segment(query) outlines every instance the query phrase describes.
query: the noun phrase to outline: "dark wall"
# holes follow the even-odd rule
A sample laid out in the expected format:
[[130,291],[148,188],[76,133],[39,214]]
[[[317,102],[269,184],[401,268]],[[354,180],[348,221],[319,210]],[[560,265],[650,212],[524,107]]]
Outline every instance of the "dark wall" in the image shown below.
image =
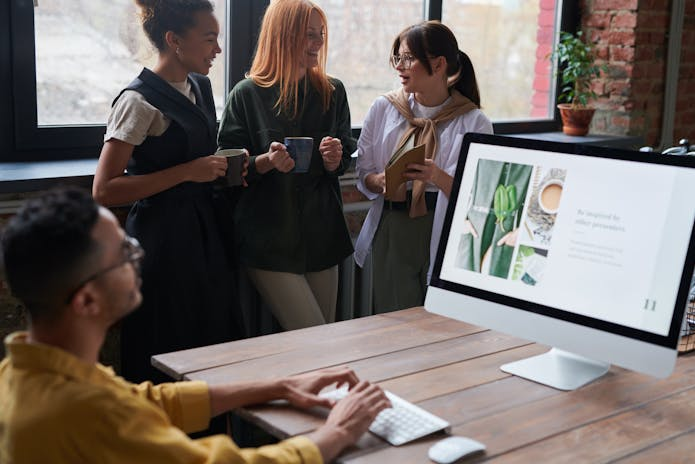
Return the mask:
[[13,146],[12,129],[12,121],[10,113],[12,107],[11,78],[11,55],[10,5],[10,1],[0,2],[0,159],[12,150]]

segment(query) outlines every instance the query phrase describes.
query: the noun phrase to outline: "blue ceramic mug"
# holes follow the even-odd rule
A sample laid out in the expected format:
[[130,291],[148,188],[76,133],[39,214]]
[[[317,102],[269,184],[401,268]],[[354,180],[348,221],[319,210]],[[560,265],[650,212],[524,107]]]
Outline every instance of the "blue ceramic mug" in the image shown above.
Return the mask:
[[295,161],[295,166],[293,170],[294,173],[305,173],[309,171],[313,150],[313,137],[285,137],[284,143],[290,156]]

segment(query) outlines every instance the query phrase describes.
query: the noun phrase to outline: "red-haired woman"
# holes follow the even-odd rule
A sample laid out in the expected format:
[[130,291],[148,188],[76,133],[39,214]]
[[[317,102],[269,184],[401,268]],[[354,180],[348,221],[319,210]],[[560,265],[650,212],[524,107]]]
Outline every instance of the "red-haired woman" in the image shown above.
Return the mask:
[[[236,85],[229,96],[219,129],[218,145],[223,148],[247,148],[251,154],[247,183],[235,212],[235,227],[237,251],[253,283],[284,329],[290,330],[334,321],[338,286],[338,264],[353,252],[344,218],[338,176],[344,172],[357,145],[351,135],[350,116],[345,89],[340,81],[326,75],[327,20],[323,11],[309,0],[275,0],[270,3],[263,20],[256,53],[248,77]],[[282,142],[288,136],[308,136],[314,139],[312,159],[307,173],[293,173],[294,163]]]

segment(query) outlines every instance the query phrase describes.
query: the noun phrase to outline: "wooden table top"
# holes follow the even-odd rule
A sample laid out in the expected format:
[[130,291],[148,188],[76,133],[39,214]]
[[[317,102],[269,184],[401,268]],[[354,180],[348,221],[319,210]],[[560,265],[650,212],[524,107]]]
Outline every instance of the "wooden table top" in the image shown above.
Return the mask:
[[[465,462],[525,463],[572,462],[666,463],[695,461],[695,354],[680,355],[672,376],[662,380],[615,367],[600,379],[575,391],[564,392],[507,374],[498,368],[503,364],[544,352],[547,347],[426,312],[422,307],[385,314],[184,351],[153,356],[153,364],[174,378],[204,380],[212,384],[232,380],[247,380],[279,377],[337,365],[350,365],[360,377],[371,381],[449,421],[454,435],[468,436],[485,444],[487,448],[485,455],[468,458]],[[442,432],[396,448],[368,432],[356,446],[344,452],[338,461],[346,463],[429,463],[427,449],[445,436]],[[312,431],[322,423],[325,411],[300,411],[284,404],[271,404],[241,409],[238,413],[280,439]]]

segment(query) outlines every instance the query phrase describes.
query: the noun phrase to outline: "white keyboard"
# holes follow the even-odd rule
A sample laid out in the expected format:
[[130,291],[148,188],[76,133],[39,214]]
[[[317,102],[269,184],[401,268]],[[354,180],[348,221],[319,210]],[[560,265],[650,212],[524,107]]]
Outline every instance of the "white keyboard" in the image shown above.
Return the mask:
[[[379,413],[368,429],[395,446],[401,445],[441,430],[449,431],[451,425],[446,421],[388,391],[384,391],[392,404],[392,408],[386,409]],[[339,389],[321,393],[321,396],[339,400],[346,396],[348,391],[345,386]]]

